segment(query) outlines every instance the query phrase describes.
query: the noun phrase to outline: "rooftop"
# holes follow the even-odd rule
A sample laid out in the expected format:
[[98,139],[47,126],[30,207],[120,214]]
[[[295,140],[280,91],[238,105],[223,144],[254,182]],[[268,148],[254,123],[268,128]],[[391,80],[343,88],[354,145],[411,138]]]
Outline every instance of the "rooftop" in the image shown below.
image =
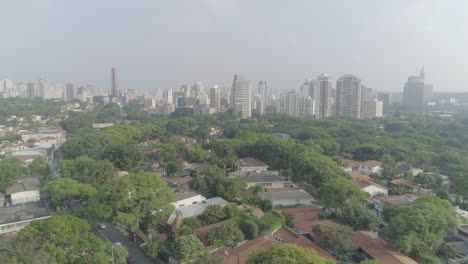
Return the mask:
[[0,225],[8,224],[34,219],[51,216],[51,212],[48,207],[46,203],[42,201],[38,202],[13,206],[0,208]]
[[199,239],[206,245],[210,244],[209,243],[208,238],[208,233],[211,229],[216,227],[220,227],[224,225],[226,221],[223,221],[209,225],[201,227],[195,230],[195,232]]
[[177,208],[173,211],[168,220],[168,222],[171,222],[177,218],[177,216],[181,219],[182,219],[203,214],[203,213],[208,206],[213,205],[223,205],[221,206],[228,204],[228,202],[223,199],[219,197],[214,197],[216,198],[211,198],[203,201],[196,204],[192,204]]
[[379,161],[375,160],[367,160],[369,161],[365,161],[361,163],[361,166],[374,167],[378,167],[383,165],[383,163]]
[[373,238],[370,232],[364,231],[356,231],[353,237],[353,240],[356,246],[364,251],[373,258],[379,261],[383,264],[417,264],[417,262],[405,255],[400,252],[390,244],[380,238]]
[[370,186],[374,186],[384,189],[388,189],[387,187],[377,184],[373,182],[364,180],[361,180],[356,182],[360,187],[362,189]]
[[174,194],[177,196],[176,197],[176,201],[180,201],[183,200],[200,195],[201,195],[201,194],[194,192],[178,192]]
[[224,260],[223,264],[245,264],[250,254],[253,250],[262,249],[267,249],[271,248],[273,244],[282,243],[272,238],[267,236],[260,236],[243,244],[237,247],[232,249],[228,249],[224,251],[220,252]]
[[246,168],[251,167],[268,167],[268,165],[267,165],[261,161],[252,157],[244,157],[246,158],[242,158],[237,161],[238,166]]
[[402,178],[401,178],[399,179],[398,179],[391,181],[392,184],[397,185],[401,185],[411,188],[417,188],[420,186],[417,184]]
[[315,202],[317,201],[311,196],[311,195],[306,192],[302,190],[293,190],[295,191],[275,192],[267,192],[259,193],[260,197],[264,199],[275,201],[273,200],[311,200]]
[[16,183],[9,187],[5,190],[6,195],[10,195],[12,194],[21,192],[39,190],[40,188],[40,183],[39,179],[35,178],[26,178],[16,182]]
[[309,220],[314,220],[319,219],[322,208],[310,207],[306,207],[308,208],[285,208],[277,209],[277,212],[278,211],[291,214],[295,219],[296,222],[304,221]]
[[248,183],[252,183],[273,182],[284,182],[284,180],[279,174],[277,171],[253,170],[255,171],[238,171],[228,174],[232,177],[236,177],[240,178],[243,182]]

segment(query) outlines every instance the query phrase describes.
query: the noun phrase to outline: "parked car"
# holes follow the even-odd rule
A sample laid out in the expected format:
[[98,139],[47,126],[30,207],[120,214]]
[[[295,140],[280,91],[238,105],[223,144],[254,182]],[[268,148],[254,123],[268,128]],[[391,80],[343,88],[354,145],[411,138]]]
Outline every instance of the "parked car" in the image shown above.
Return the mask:
[[104,223],[100,223],[96,226],[100,229],[101,229],[101,230],[106,228],[106,225]]

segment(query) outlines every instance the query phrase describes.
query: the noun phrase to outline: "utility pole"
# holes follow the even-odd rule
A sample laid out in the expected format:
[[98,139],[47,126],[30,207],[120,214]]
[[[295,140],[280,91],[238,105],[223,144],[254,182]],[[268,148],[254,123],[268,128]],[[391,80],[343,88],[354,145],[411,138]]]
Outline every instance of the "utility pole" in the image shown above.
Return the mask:
[[114,252],[113,247],[114,245],[111,246],[112,252],[112,264],[115,264],[114,259]]

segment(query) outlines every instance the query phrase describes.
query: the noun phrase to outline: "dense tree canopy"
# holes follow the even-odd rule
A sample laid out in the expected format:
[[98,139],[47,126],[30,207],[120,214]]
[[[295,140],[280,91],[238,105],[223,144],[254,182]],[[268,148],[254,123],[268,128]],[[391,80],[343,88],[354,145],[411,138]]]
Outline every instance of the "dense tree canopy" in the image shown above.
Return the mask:
[[17,177],[21,175],[22,172],[21,161],[15,158],[5,158],[0,161],[0,190],[2,191],[4,190],[12,184]]
[[439,198],[435,196],[426,196],[420,198],[413,202],[396,207],[391,207],[392,212],[387,214],[389,217],[389,224],[384,230],[385,236],[389,238],[391,242],[401,250],[421,263],[438,263],[437,251],[444,245],[444,235],[456,232],[457,223],[456,214],[454,208],[450,202]]
[[83,183],[87,183],[95,185],[101,185],[107,183],[109,183],[117,177],[117,170],[112,163],[107,161],[95,160],[91,158],[85,156],[81,156],[73,160],[64,160],[60,165],[60,170],[61,176],[67,178],[71,178]]
[[54,207],[66,207],[72,199],[82,199],[87,200],[91,197],[96,194],[97,190],[93,186],[89,184],[84,184],[80,183],[75,180],[67,178],[61,178],[63,179],[54,180],[49,182],[44,186],[43,191],[51,195],[51,202]]
[[247,262],[249,264],[281,264],[285,263],[296,264],[329,264],[334,262],[327,261],[318,255],[313,249],[300,247],[294,244],[287,244],[273,244],[272,248],[267,250],[257,250],[252,253]]

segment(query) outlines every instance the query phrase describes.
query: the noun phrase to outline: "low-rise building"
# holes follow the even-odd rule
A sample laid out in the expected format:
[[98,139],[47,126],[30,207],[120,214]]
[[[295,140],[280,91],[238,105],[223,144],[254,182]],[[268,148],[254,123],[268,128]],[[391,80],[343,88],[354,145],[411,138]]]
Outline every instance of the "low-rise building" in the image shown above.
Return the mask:
[[168,224],[172,224],[175,220],[181,220],[189,217],[198,216],[204,213],[204,212],[208,206],[217,205],[224,206],[230,203],[228,203],[228,202],[223,199],[219,197],[215,197],[213,198],[207,199],[200,202],[194,203],[196,204],[185,205],[180,207],[176,207],[175,209],[169,217],[167,221]]
[[170,203],[176,208],[182,207],[184,206],[198,203],[206,200],[206,198],[202,195],[198,193],[194,192],[179,192],[177,193],[176,194],[176,202]]
[[367,193],[371,196],[374,196],[380,194],[386,196],[388,195],[388,188],[370,181],[365,180],[361,180],[356,182],[360,187],[361,190]]
[[406,189],[407,192],[414,193],[419,193],[421,189],[421,186],[418,184],[402,178],[398,179],[396,179],[390,182],[391,184],[395,186],[399,186]]
[[383,163],[379,161],[374,160],[370,160],[360,163],[359,170],[360,171],[366,175],[375,174],[380,174],[382,170]]
[[285,180],[280,176],[278,171],[256,170],[252,171],[238,171],[229,173],[229,178],[239,178],[242,182],[246,183],[248,187],[253,186],[259,184],[267,188],[280,188],[289,187],[292,185],[289,181]]
[[249,171],[266,170],[268,169],[268,165],[267,165],[261,161],[252,157],[245,157],[247,158],[242,158],[237,161],[235,165],[237,170],[244,171]]
[[314,207],[318,207],[319,205],[316,199],[314,199],[311,195],[306,192],[302,190],[292,190],[294,191],[274,192],[267,192],[259,193],[260,197],[264,200],[269,200],[274,207],[279,206],[287,206],[302,205]]
[[39,179],[35,178],[27,178],[18,181],[14,184],[6,189],[5,192],[7,203],[10,203],[12,205],[18,205],[32,202],[36,202],[40,200],[40,183]]
[[0,235],[19,231],[31,222],[36,220],[40,220],[45,219],[51,217],[52,214],[48,206],[45,202],[35,202],[26,204],[7,207],[0,208]]

